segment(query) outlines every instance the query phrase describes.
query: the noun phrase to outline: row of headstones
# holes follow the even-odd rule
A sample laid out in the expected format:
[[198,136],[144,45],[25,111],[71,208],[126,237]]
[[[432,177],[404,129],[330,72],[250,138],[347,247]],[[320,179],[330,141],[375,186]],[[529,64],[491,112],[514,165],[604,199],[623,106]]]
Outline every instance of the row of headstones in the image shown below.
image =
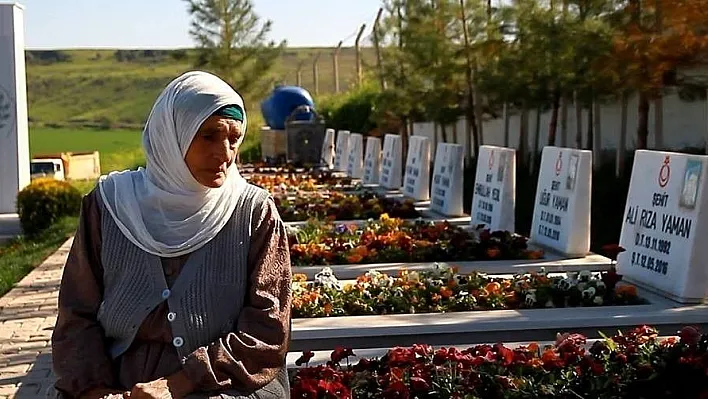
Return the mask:
[[[701,246],[694,237],[707,237],[708,221],[700,217],[703,204],[707,199],[703,182],[708,156],[640,150],[636,152],[619,245],[626,250],[617,257],[619,271],[632,280],[682,302],[699,302],[708,296],[708,246]],[[334,169],[347,172],[349,176],[362,179],[365,184],[377,184],[388,189],[402,189],[404,196],[423,201],[430,199],[430,209],[447,216],[462,214],[463,148],[459,144],[439,143],[436,151],[432,184],[430,184],[430,139],[418,136],[409,137],[409,149],[404,171],[402,168],[402,143],[400,135],[386,134],[382,152],[379,138],[367,137],[366,155],[362,158],[363,137],[359,134],[340,131],[334,147],[334,131],[328,131],[330,163]],[[529,242],[570,256],[584,256],[590,252],[590,237],[592,151],[545,146],[542,155]],[[478,157],[470,224],[474,226],[481,224],[492,230],[514,231],[515,193],[515,149],[481,145]]]

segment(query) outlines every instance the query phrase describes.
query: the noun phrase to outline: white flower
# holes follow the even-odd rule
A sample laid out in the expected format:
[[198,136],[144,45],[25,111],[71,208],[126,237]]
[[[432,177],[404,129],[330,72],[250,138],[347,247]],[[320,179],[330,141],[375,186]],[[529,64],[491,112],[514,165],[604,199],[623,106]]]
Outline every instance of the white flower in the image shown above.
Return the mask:
[[602,297],[601,296],[597,296],[593,299],[593,303],[598,306],[603,304],[604,301]]
[[316,284],[324,286],[330,288],[334,288],[341,291],[341,285],[330,267],[324,267],[322,271],[316,274],[314,279]]
[[525,300],[525,304],[530,307],[535,305],[537,300],[536,297],[535,293],[532,293],[530,292],[526,294]]
[[579,274],[579,276],[578,276],[581,281],[587,281],[592,277],[592,273],[588,270],[582,270]]
[[566,278],[567,279],[558,280],[557,285],[560,290],[564,291],[568,291],[574,285],[572,281],[570,279]]
[[596,291],[594,287],[590,287],[582,291],[582,294],[583,298],[587,298],[587,299],[591,298],[595,296]]
[[410,271],[407,277],[409,282],[410,281],[416,283],[418,283],[420,280],[420,274],[416,271]]
[[576,281],[578,278],[578,272],[567,272],[567,278],[571,281]]
[[466,291],[461,291],[457,294],[461,297],[463,297],[468,295],[470,294]]
[[585,282],[579,282],[576,284],[576,288],[580,291],[584,291],[588,286],[589,285]]
[[545,267],[541,267],[538,273],[539,276],[545,276],[547,275],[547,271],[546,271]]
[[598,289],[602,289],[606,288],[606,286],[604,282],[602,281],[597,281],[595,284]]

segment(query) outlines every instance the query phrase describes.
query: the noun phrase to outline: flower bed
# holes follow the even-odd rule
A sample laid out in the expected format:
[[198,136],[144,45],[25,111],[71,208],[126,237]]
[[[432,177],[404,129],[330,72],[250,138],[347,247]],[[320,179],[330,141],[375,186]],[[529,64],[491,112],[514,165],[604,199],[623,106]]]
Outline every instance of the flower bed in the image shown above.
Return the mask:
[[401,201],[377,195],[371,192],[367,191],[353,194],[347,194],[336,192],[325,194],[316,194],[305,196],[301,196],[291,199],[284,195],[275,196],[275,201],[281,217],[284,221],[304,221],[310,219],[349,220],[364,220],[372,218],[378,218],[384,213],[397,218],[412,219],[422,217],[421,213],[416,210],[413,202],[409,200]]
[[623,278],[612,269],[608,272],[596,273],[585,271],[578,273],[570,273],[566,276],[549,276],[542,270],[538,273],[517,274],[512,277],[495,277],[477,273],[466,275],[458,274],[454,268],[442,267],[436,264],[435,270],[420,273],[402,269],[396,278],[376,271],[371,271],[359,277],[352,283],[342,284],[328,267],[317,274],[314,281],[308,282],[306,276],[297,273],[293,279],[293,299],[292,310],[294,318],[391,314],[433,313],[507,309],[634,305],[646,302],[637,296],[636,287],[629,285],[616,285]]
[[370,220],[362,226],[338,224],[311,221],[306,225],[295,230],[291,235],[291,261],[294,266],[402,262],[433,262],[516,259],[538,259],[543,257],[543,252],[528,249],[526,238],[510,232],[471,231],[443,222],[432,222],[419,220],[414,222],[406,221],[383,214],[376,220]]
[[321,189],[328,190],[336,188],[343,189],[352,189],[352,179],[348,178],[336,177],[329,174],[299,173],[278,173],[274,174],[253,174],[246,179],[252,184],[256,185],[265,189],[272,193],[301,192],[313,192]]
[[291,398],[475,398],[503,399],[526,398],[708,398],[708,334],[701,335],[694,327],[686,327],[679,332],[679,336],[661,340],[656,329],[644,326],[596,342],[588,348],[584,336],[577,334],[559,334],[554,345],[542,347],[535,343],[512,349],[501,344],[476,346],[460,351],[453,348],[434,349],[426,345],[418,345],[408,348],[393,348],[382,358],[362,359],[353,365],[348,358],[356,356],[350,348],[336,348],[331,355],[331,361],[324,365],[310,368],[307,363],[313,354],[306,351],[296,364],[307,366],[291,371]]

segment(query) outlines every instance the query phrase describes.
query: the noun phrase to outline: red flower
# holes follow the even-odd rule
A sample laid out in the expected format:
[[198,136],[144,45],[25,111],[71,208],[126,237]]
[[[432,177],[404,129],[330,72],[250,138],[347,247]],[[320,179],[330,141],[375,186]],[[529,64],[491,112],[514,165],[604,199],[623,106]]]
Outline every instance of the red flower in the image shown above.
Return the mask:
[[403,348],[397,347],[390,350],[388,354],[388,359],[389,365],[394,366],[400,365],[401,366],[409,365],[415,361],[415,353],[409,348]]
[[318,385],[316,380],[310,379],[302,379],[291,388],[291,397],[294,399],[317,399],[318,395]]
[[309,362],[314,356],[314,352],[310,351],[303,351],[303,354],[297,359],[295,363],[297,366],[301,366],[303,364],[309,363]]
[[408,386],[400,380],[391,384],[387,388],[383,393],[383,397],[386,399],[410,399],[410,392]]
[[331,381],[321,380],[318,385],[319,390],[329,396],[325,396],[326,398],[339,399],[347,399],[351,398],[351,394],[348,388],[341,383],[337,381]]
[[351,348],[337,347],[334,350],[331,355],[331,359],[333,363],[338,363],[342,360],[351,356],[355,356]]
[[678,334],[680,338],[682,344],[685,344],[690,346],[695,345],[700,341],[701,335],[697,328],[690,326],[686,326],[680,330]]
[[607,244],[609,245],[604,245],[601,249],[604,254],[613,261],[616,261],[617,259],[618,254],[626,251],[624,248],[617,244]]
[[617,270],[613,267],[608,271],[602,274],[601,279],[606,286],[609,291],[612,291],[618,282],[622,280],[622,276],[615,271]]
[[424,392],[428,392],[430,389],[430,384],[424,379],[420,377],[412,377],[410,378],[412,389],[415,391]]

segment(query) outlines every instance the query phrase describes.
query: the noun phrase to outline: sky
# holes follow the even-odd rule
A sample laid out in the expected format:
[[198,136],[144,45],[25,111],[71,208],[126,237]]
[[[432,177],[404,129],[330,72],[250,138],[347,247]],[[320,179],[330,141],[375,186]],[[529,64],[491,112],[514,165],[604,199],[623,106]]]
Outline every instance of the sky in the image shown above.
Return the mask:
[[[25,45],[29,49],[86,48],[170,48],[194,47],[194,43],[188,34],[190,21],[186,2],[182,0],[17,0],[25,9]],[[349,38],[345,45],[353,45],[355,35],[362,23],[371,27],[382,0],[253,0],[256,12],[264,19],[273,20],[273,27],[270,38],[277,41],[285,39],[290,47],[315,46],[335,46],[341,40]],[[0,0],[0,4],[13,1]]]

